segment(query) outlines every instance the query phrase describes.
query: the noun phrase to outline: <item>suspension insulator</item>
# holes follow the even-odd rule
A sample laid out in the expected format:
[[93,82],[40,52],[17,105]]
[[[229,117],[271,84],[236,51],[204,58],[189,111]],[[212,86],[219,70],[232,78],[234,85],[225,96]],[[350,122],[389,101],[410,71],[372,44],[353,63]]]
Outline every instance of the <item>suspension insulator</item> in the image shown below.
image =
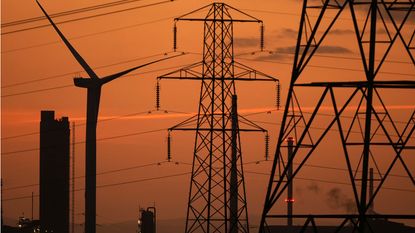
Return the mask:
[[280,107],[280,97],[281,99],[280,95],[280,91],[281,87],[280,88],[280,83],[278,80],[276,88],[276,106],[279,111]]
[[173,50],[176,51],[177,49],[177,28],[176,24],[174,24],[173,31]]
[[264,26],[265,25],[261,24],[260,29],[260,50],[263,51],[264,49]]
[[268,161],[269,157],[269,137],[268,133],[266,133],[265,138],[265,160]]
[[159,80],[157,80],[156,89],[156,106],[157,112],[160,108],[160,85]]
[[168,131],[167,144],[167,159],[169,163],[171,160],[171,138],[170,131]]

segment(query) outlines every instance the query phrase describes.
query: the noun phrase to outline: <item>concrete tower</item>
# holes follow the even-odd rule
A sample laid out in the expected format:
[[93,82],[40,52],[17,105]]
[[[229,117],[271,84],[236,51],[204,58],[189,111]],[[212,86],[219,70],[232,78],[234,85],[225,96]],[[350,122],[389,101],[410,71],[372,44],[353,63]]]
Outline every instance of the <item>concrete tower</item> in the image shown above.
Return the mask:
[[70,148],[70,135],[69,122],[67,116],[60,119],[54,119],[54,111],[41,111],[40,134],[40,217],[41,233],[46,232],[69,233],[69,190],[70,166],[69,162]]

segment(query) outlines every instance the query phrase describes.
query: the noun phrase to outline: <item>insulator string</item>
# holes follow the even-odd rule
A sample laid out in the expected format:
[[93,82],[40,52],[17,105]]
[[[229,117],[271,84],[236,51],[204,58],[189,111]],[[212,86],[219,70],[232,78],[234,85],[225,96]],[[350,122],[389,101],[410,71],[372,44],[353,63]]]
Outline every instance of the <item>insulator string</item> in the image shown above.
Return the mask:
[[159,80],[157,80],[156,89],[156,110],[159,111],[160,107],[160,85]]
[[174,23],[173,32],[173,49],[176,53],[177,47],[177,28],[176,23]]
[[168,131],[167,142],[167,161],[170,162],[171,160],[171,136],[170,131]]
[[265,137],[265,160],[268,161],[269,157],[269,137],[268,132],[266,132]]
[[263,23],[261,23],[260,30],[260,50],[263,51],[264,49],[264,27]]
[[280,92],[281,86],[280,88],[280,83],[278,80],[276,88],[276,106],[279,111],[280,107],[280,101],[281,103],[280,99],[282,97],[280,96]]

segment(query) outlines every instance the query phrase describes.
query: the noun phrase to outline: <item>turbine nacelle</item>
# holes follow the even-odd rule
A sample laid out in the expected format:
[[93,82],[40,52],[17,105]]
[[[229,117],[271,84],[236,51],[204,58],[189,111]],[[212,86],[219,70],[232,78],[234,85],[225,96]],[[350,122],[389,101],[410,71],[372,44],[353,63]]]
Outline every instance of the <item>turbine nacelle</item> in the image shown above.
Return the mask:
[[74,84],[76,87],[89,88],[100,87],[102,84],[101,80],[99,79],[84,78],[80,77],[73,78]]

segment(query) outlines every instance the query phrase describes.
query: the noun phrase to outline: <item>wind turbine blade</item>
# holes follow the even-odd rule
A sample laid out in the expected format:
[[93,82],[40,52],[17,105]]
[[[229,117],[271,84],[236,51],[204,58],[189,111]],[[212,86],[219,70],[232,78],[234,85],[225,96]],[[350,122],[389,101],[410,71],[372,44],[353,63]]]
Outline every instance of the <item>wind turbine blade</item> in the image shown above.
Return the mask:
[[140,68],[156,63],[166,60],[174,58],[180,56],[185,55],[185,53],[182,53],[177,55],[165,58],[160,59],[147,63],[134,67],[124,71],[119,72],[115,74],[110,75],[103,78],[101,78],[102,84],[104,84],[118,78],[131,72]]
[[81,65],[91,78],[95,78],[98,79],[98,77],[92,69],[81,56],[70,43],[52,20],[50,17],[41,5],[38,0],[36,0],[37,3],[49,21],[61,38],[65,44],[79,63]]

